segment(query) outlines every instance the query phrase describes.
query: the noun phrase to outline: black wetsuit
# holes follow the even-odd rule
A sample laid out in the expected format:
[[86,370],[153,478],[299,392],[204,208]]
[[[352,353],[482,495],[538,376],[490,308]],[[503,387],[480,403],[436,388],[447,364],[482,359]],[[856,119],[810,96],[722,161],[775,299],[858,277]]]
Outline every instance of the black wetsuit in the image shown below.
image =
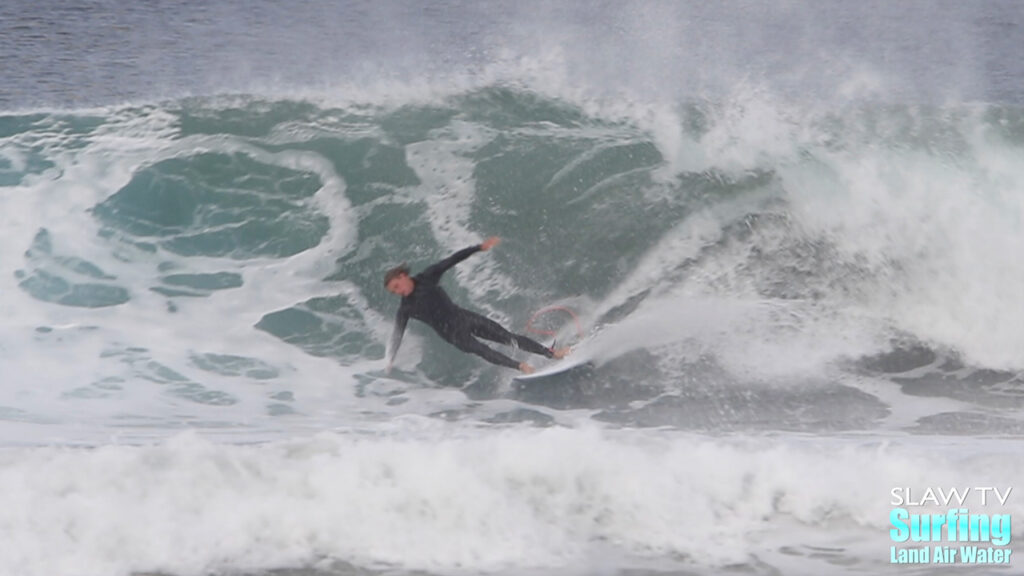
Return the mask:
[[481,249],[478,245],[461,250],[412,277],[415,287],[409,295],[403,297],[396,316],[394,330],[391,338],[389,361],[397,354],[408,319],[413,318],[428,324],[444,339],[463,351],[475,354],[494,364],[519,369],[519,362],[484,345],[477,338],[508,345],[515,343],[520,349],[550,358],[553,354],[550,349],[527,337],[511,333],[499,324],[479,314],[462,308],[454,304],[439,284],[442,275],[449,269]]

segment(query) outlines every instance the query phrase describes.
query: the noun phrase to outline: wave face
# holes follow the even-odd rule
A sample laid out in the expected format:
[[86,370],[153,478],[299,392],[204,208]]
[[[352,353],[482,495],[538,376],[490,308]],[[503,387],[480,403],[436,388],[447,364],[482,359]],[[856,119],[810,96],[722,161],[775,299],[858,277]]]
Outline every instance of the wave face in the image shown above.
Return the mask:
[[[95,406],[99,423],[153,422],[153,409],[169,397],[200,410],[240,405],[264,415],[300,413],[294,382],[357,383],[362,395],[400,395],[379,371],[397,300],[382,288],[383,271],[402,260],[420,268],[491,234],[505,239],[497,250],[462,263],[445,284],[456,299],[521,331],[535,310],[552,304],[568,306],[592,332],[594,363],[540,385],[510,387],[507,373],[460,353],[415,324],[398,364],[407,386],[460,387],[479,399],[506,396],[549,407],[591,409],[599,419],[645,426],[843,430],[885,427],[951,431],[962,425],[991,432],[1020,429],[997,410],[1018,402],[1024,311],[1015,301],[1024,288],[1024,268],[1012,248],[1024,242],[1021,155],[1024,121],[1019,109],[995,106],[918,107],[877,105],[810,113],[772,105],[753,93],[722,104],[692,104],[682,109],[674,138],[660,137],[638,122],[609,118],[534,92],[494,86],[398,108],[330,107],[303,101],[252,98],[194,99],[84,114],[46,113],[7,116],[4,212],[10,215],[4,261],[5,352],[16,386],[9,388],[8,411],[26,420],[48,419],[54,407]],[[873,391],[877,379],[908,395],[966,402],[968,424],[944,411],[906,423],[891,400]],[[34,408],[15,398],[42,387],[58,400]],[[47,359],[68,354],[76,361],[38,371]],[[566,322],[556,312],[538,319],[557,329]]]
[[[280,5],[229,2],[45,7],[46,18],[19,2],[0,7],[0,61],[15,61],[0,99],[0,490],[0,575],[100,575],[633,574],[873,574],[908,571],[889,564],[891,489],[1014,485],[1021,477],[1024,262],[1024,112],[1018,51],[1023,24],[1015,4],[817,3],[813,6],[563,3],[435,3],[429,8],[358,2],[322,4],[312,1]],[[494,234],[504,241],[447,273],[443,284],[455,301],[523,333],[529,323],[564,345],[580,341],[570,308],[586,337],[575,354],[588,362],[542,381],[516,382],[511,372],[459,352],[418,323],[411,323],[393,372],[385,375],[385,347],[399,301],[382,287],[384,271],[406,261],[415,271]],[[1018,497],[976,512],[1024,514]]]

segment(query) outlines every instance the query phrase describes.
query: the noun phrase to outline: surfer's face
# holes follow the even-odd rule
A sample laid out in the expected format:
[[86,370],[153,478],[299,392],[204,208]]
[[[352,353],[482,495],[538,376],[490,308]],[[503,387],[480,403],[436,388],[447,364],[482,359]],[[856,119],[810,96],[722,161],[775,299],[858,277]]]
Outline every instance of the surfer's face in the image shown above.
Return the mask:
[[388,291],[401,296],[408,296],[413,290],[414,284],[412,279],[406,274],[402,274],[393,278],[387,283],[386,288]]

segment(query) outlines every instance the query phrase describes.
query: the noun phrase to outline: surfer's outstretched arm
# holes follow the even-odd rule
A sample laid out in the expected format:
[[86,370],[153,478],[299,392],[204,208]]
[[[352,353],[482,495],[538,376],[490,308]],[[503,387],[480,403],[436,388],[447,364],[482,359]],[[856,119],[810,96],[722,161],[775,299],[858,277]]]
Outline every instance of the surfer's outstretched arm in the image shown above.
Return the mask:
[[437,282],[446,271],[478,251],[487,251],[501,241],[498,237],[491,237],[479,245],[472,246],[462,249],[441,261],[430,266],[416,276],[418,278],[430,282]]
[[394,326],[387,353],[387,363],[386,372],[390,372],[394,359],[401,344],[406,326],[408,321],[408,312],[401,306],[396,315]]

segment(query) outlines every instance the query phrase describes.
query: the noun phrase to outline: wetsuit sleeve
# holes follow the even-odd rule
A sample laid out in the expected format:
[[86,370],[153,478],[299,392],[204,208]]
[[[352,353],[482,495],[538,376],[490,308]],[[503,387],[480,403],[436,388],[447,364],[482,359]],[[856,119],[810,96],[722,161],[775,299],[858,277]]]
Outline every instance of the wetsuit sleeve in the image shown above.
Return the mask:
[[393,331],[389,343],[387,355],[388,367],[392,364],[399,348],[401,344],[408,319],[408,314],[404,306],[400,306],[396,316]]
[[467,258],[471,255],[481,250],[480,245],[476,245],[462,249],[443,260],[432,265],[416,276],[418,280],[437,283],[442,275],[449,269]]

